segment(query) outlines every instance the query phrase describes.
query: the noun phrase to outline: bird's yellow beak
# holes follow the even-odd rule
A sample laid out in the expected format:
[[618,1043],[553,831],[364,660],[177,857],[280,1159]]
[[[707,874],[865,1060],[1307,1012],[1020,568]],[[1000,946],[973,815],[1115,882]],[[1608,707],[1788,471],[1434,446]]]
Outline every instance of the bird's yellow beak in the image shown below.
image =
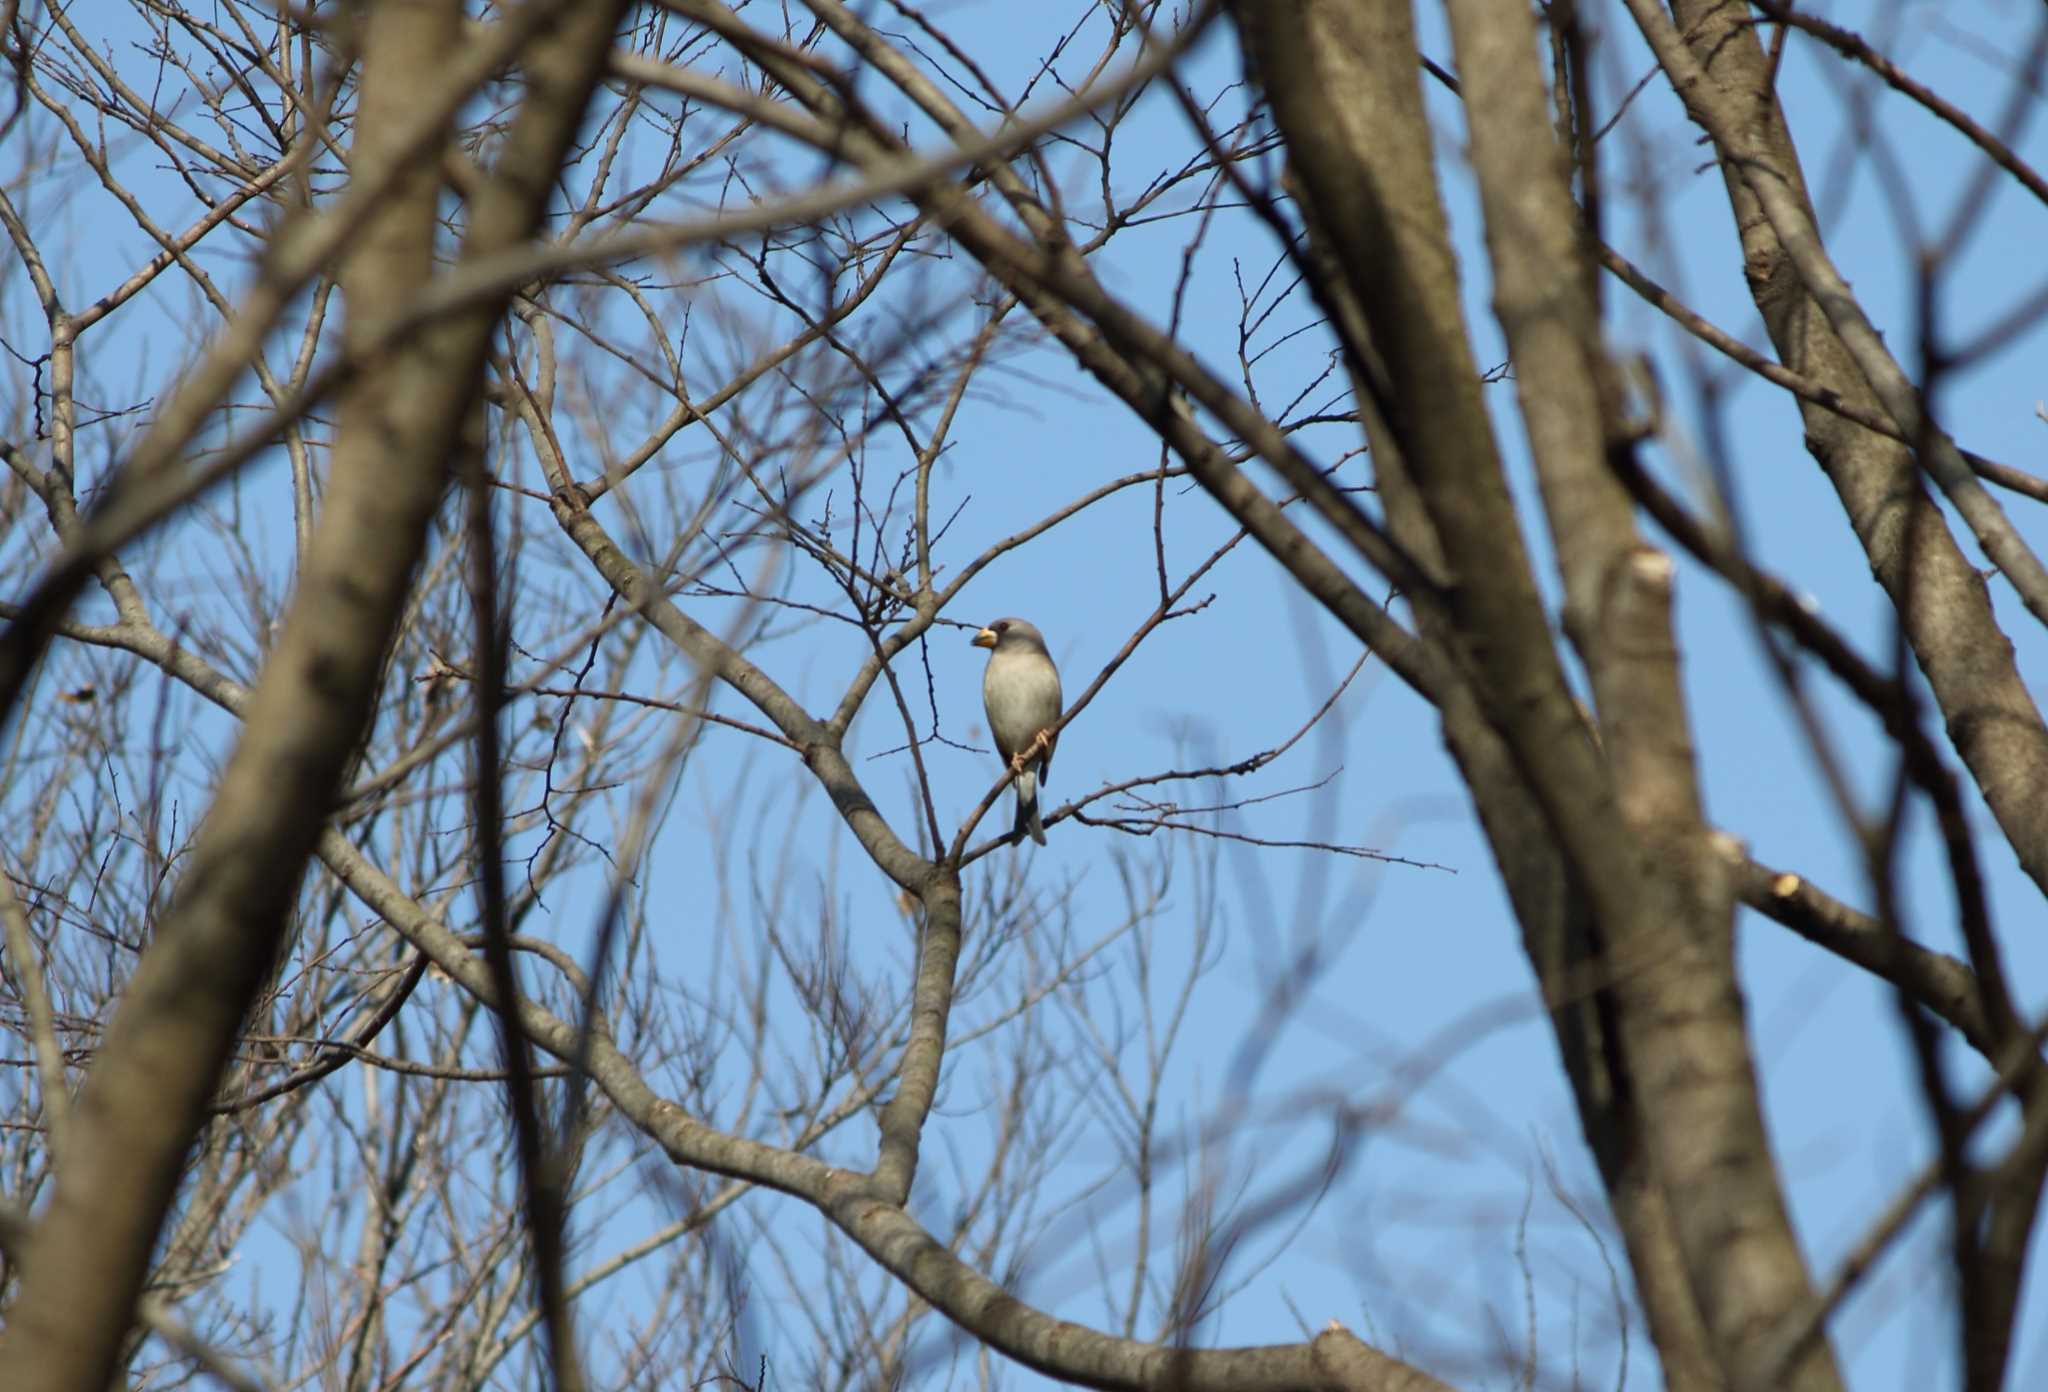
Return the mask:
[[998,636],[992,628],[984,627],[975,634],[971,641],[972,646],[992,649],[997,645]]

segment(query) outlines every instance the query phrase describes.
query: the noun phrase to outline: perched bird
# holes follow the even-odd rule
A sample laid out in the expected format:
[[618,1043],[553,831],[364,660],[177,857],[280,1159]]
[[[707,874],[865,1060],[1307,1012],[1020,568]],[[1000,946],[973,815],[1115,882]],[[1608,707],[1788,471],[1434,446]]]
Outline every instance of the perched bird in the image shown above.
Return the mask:
[[1039,629],[1019,618],[998,619],[974,634],[972,645],[992,649],[985,671],[983,687],[986,716],[998,753],[1018,774],[1015,782],[1017,806],[1013,837],[1029,834],[1038,845],[1047,844],[1038,804],[1038,790],[1045,780],[1056,741],[1050,731],[1064,710],[1059,677]]

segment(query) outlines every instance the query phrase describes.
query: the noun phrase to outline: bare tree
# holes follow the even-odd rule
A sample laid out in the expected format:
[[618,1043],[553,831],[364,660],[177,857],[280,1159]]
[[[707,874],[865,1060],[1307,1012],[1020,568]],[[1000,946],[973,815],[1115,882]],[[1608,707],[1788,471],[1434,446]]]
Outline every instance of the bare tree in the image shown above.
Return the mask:
[[[139,0],[119,16],[9,7],[6,533],[4,936],[0,1348],[9,1386],[632,1387],[1067,1382],[1099,1387],[1408,1389],[1581,1381],[1592,1359],[1688,1392],[1845,1386],[1829,1321],[1919,1213],[1942,1214],[1953,1292],[1930,1297],[1966,1387],[2009,1387],[2048,1148],[2042,1033],[1987,889],[1993,836],[2018,864],[2004,912],[2048,886],[2048,731],[2022,670],[2048,589],[2024,516],[2048,482],[1964,447],[1947,403],[1965,370],[2039,349],[2048,279],[1984,311],[1956,269],[2004,198],[2037,233],[2048,184],[2027,156],[2048,17],[2030,17],[1998,91],[1937,92],[1886,51],[1893,6],[1858,33],[1779,1],[1111,4],[990,18],[913,5],[389,1],[336,8]],[[1485,1006],[1387,1055],[1338,1011],[1329,1066],[1273,1066],[1284,1027],[1318,1020],[1364,899],[1324,912],[1334,866],[1419,879],[1338,778],[1362,672],[1386,671],[1441,734],[1513,912],[1591,1165],[1542,1181],[1613,1278],[1587,1328],[1539,1337],[1560,1306],[1515,1238],[1533,1326],[1441,1346],[1303,1309],[1260,1345],[1229,1345],[1224,1324],[1356,1191],[1370,1144],[1421,1134],[1410,1104],[1501,1011]],[[1744,909],[1788,927],[1893,992],[1935,1165],[1868,1209],[1869,1232],[1838,1271],[1816,1271],[1791,1216],[1734,941]],[[1296,704],[1145,754],[1046,792],[1047,855],[1015,848],[959,652],[999,574],[1025,595],[1067,586],[1094,646],[1056,644],[1074,734],[1115,705],[1173,633],[1198,633],[1221,686],[1294,661]],[[1710,817],[1674,593],[1681,580],[1734,597],[1865,873],[1832,894]],[[1747,531],[1728,431],[1736,377],[1783,396],[1887,607],[1894,641],[1873,657]],[[1911,265],[1912,322],[1887,336],[1823,233],[1780,83],[1788,56],[1822,65]],[[1754,345],[1638,264],[1669,249],[1667,162],[1680,110],[1699,132],[1684,179],[1721,181],[1727,230],[1684,238],[1744,278],[1770,346]],[[1238,1017],[1215,1005],[1232,903],[1305,886]],[[1953,204],[1934,207],[1873,120],[1879,106],[1931,123],[1971,163]],[[1103,474],[988,441],[1007,428],[1058,440],[1066,417],[1118,421],[1143,454]],[[1277,576],[1303,613],[1246,633],[1211,604]],[[1916,917],[1912,874],[1945,877],[1960,954]],[[1627,350],[1621,324],[1648,306],[1685,345]],[[1914,862],[1909,826],[1925,816],[1940,854]]]

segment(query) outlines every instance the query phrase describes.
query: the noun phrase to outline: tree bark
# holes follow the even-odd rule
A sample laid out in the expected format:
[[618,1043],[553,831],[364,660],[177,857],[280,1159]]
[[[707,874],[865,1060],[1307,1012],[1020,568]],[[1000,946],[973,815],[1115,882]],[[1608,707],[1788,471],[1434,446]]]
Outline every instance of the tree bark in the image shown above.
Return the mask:
[[[502,300],[447,320],[363,367],[343,406],[326,499],[296,597],[249,705],[246,722],[158,938],[141,959],[82,1092],[50,1205],[27,1245],[22,1289],[0,1355],[14,1389],[61,1392],[105,1386],[115,1370],[155,1243],[237,1031],[280,952],[306,865],[372,707],[390,634],[402,611],[470,409]],[[362,107],[351,163],[357,178],[408,162],[340,267],[351,350],[375,342],[432,279],[440,165],[388,142],[443,79],[448,56],[461,41],[462,7],[451,0],[408,0],[371,7],[365,22]],[[531,236],[610,44],[619,6],[572,7],[527,50],[528,97],[508,134],[495,176],[472,208],[467,254],[487,255]]]

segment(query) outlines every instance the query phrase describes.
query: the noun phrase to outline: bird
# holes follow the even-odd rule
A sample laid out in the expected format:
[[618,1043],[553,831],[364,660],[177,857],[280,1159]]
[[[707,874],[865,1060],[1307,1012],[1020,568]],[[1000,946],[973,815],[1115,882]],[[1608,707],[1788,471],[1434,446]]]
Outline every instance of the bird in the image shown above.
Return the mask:
[[1040,846],[1047,844],[1038,804],[1038,789],[1045,783],[1056,740],[1052,730],[1064,709],[1059,677],[1040,630],[1021,618],[1001,618],[980,629],[971,640],[973,646],[991,649],[983,680],[985,711],[998,754],[1016,771],[1016,820],[1011,834],[1014,839],[1027,834]]

